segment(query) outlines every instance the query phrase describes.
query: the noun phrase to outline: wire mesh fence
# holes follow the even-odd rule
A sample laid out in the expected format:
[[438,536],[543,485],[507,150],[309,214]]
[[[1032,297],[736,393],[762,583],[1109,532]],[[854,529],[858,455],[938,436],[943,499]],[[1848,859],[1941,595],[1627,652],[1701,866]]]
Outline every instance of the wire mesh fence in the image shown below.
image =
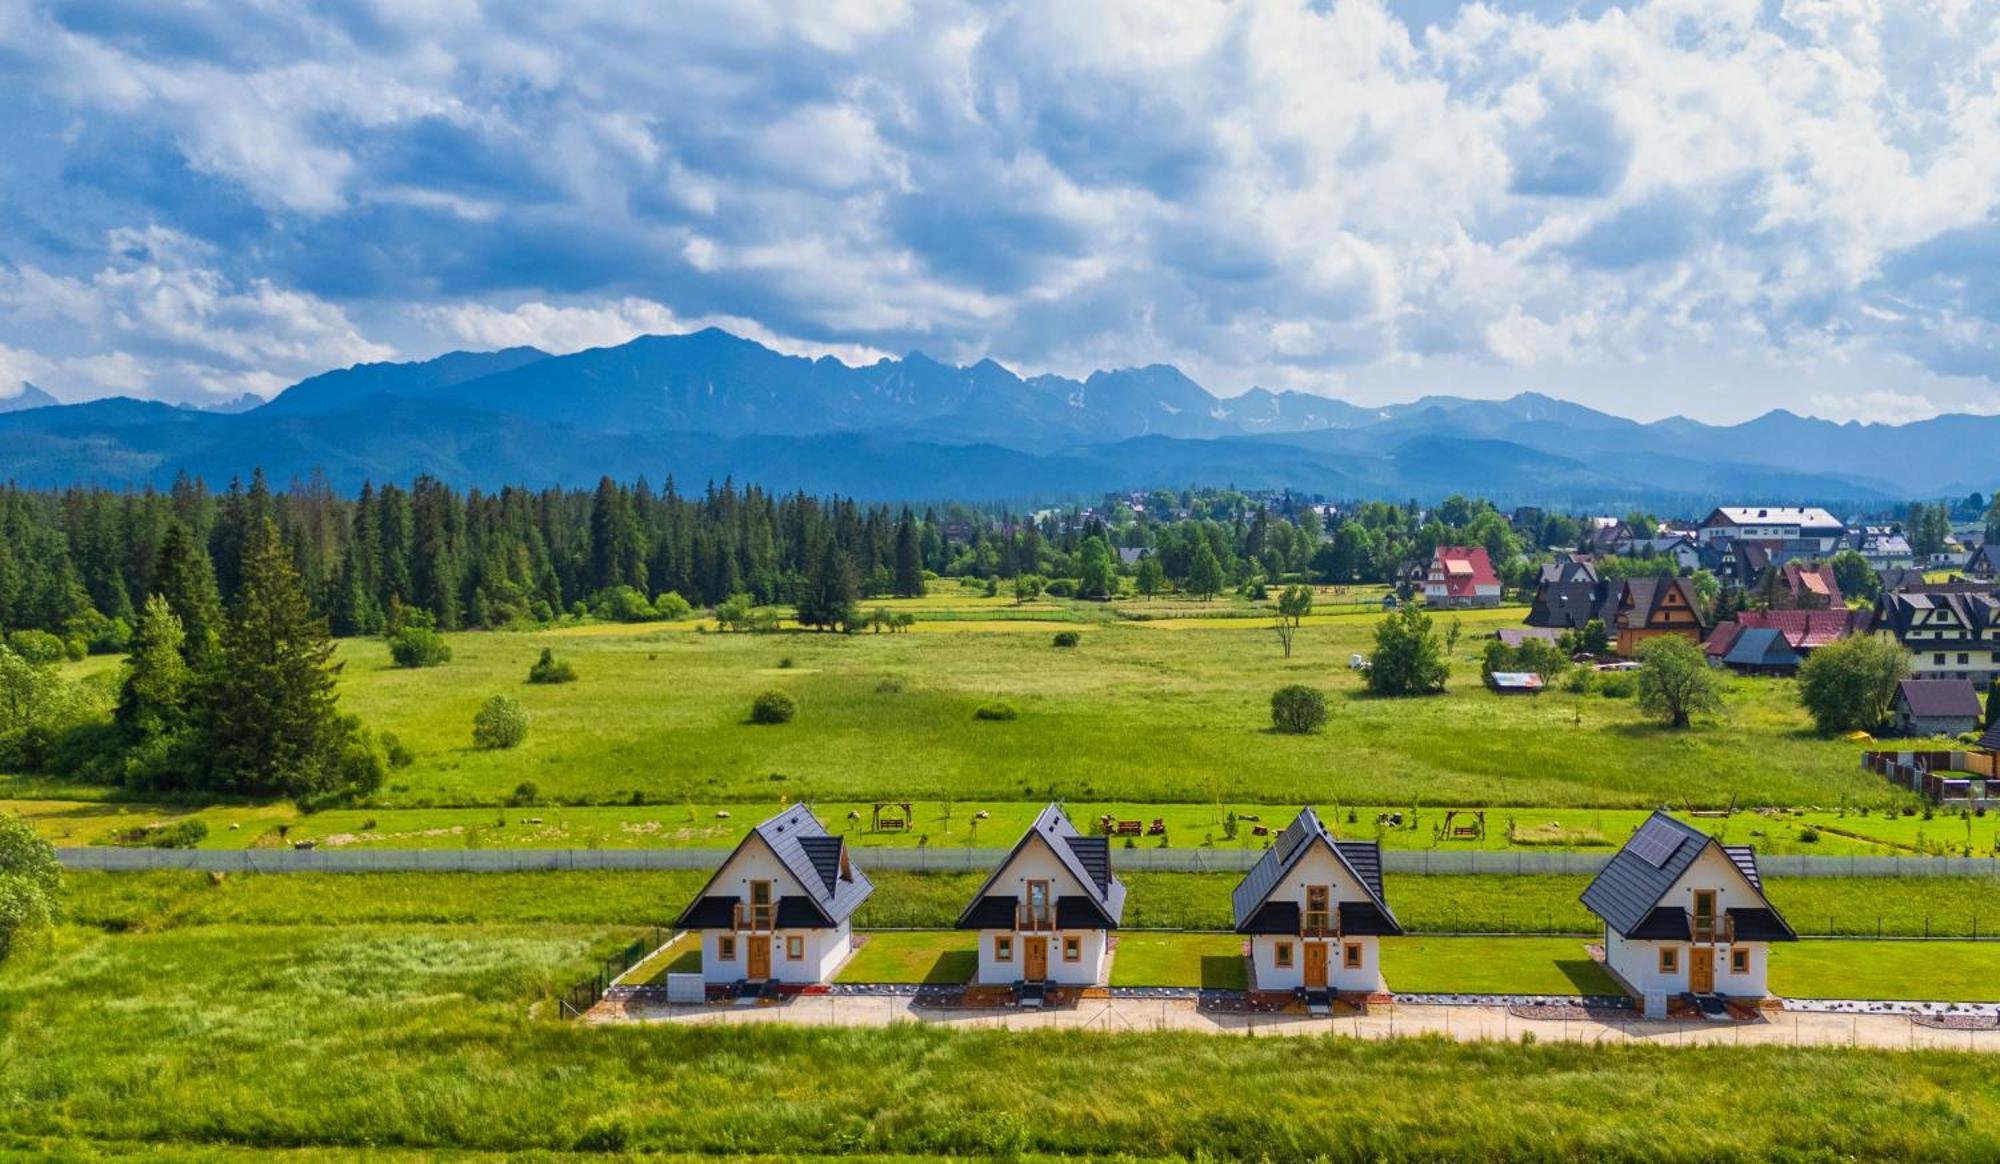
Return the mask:
[[648,933],[634,938],[628,945],[603,959],[590,977],[570,987],[558,997],[559,1016],[565,1019],[579,1018],[593,1008],[614,982],[664,944],[672,936],[655,925]]
[[[79,870],[140,871],[173,869],[230,872],[516,872],[562,870],[713,870],[730,852],[715,848],[575,849],[144,849],[97,846],[57,850],[64,867]],[[1518,850],[1387,850],[1383,854],[1384,869],[1389,873],[1445,875],[1594,875],[1609,859],[1609,853]],[[1766,877],[1877,877],[2000,876],[2000,859],[1975,857],[1769,856],[1758,858]],[[1113,849],[1112,864],[1121,871],[1245,873],[1265,852],[1260,847],[1175,848],[1147,845]],[[962,872],[990,870],[1006,856],[1005,848],[859,847],[854,858],[867,868],[908,871]]]

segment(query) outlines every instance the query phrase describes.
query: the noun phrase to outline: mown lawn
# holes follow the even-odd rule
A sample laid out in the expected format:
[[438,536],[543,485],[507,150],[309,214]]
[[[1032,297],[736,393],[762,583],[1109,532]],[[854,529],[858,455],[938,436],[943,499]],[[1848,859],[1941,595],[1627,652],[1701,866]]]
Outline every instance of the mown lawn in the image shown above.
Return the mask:
[[1236,935],[1203,933],[1169,934],[1124,931],[1118,937],[1110,981],[1113,986],[1169,986],[1235,990],[1247,989],[1247,969],[1242,938]]
[[916,984],[966,984],[977,974],[977,933],[952,931],[891,931],[870,933],[835,979],[841,982]]
[[1585,950],[1583,941],[1574,938],[1500,937],[1476,938],[1408,937],[1382,939],[1383,976],[1392,991],[1425,993],[1492,993],[1616,995],[1623,992]]
[[[627,805],[636,792],[655,807],[640,823],[663,831],[707,826],[709,804],[772,805],[784,797],[841,805],[882,799],[1030,804],[1055,796],[1080,805],[1497,805],[1642,809],[1657,804],[1818,804],[1891,800],[1886,783],[1858,769],[1856,745],[1812,736],[1786,682],[1731,679],[1725,719],[1676,733],[1645,722],[1630,701],[1554,692],[1533,700],[1496,699],[1478,686],[1478,633],[1520,621],[1520,609],[1464,613],[1451,693],[1431,699],[1369,699],[1346,661],[1369,647],[1373,615],[1332,615],[1304,629],[1289,661],[1261,619],[1227,619],[1176,631],[1177,621],[1087,623],[1078,649],[1055,650],[1046,635],[953,622],[954,633],[756,636],[694,633],[683,624],[451,635],[452,662],[425,671],[393,668],[379,640],[341,643],[343,705],[415,750],[416,763],[394,773],[379,798],[384,807],[499,805],[527,782],[546,800]],[[1299,681],[1332,694],[1332,720],[1319,736],[1285,737],[1267,731],[1270,691]],[[495,692],[519,698],[533,722],[525,745],[496,753],[470,747],[472,712]],[[752,696],[775,686],[799,699],[798,720],[775,728],[744,723]],[[528,686],[525,671],[545,645],[571,659],[580,681],[553,687]],[[973,709],[1003,699],[1020,711],[1010,722],[976,721]],[[691,816],[659,813],[657,805],[698,806]]]
[[1848,941],[1806,941],[1773,947],[1768,984],[1774,993],[1784,997],[2000,1002],[2000,942],[1929,942],[1852,940]]

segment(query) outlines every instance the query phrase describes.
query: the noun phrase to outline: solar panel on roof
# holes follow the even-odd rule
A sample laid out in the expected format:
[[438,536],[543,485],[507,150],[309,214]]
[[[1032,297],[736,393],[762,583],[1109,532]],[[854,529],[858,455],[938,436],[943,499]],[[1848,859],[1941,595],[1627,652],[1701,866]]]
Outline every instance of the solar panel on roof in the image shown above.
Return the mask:
[[1666,862],[1672,858],[1686,838],[1682,833],[1663,821],[1649,819],[1628,843],[1628,849],[1656,868],[1663,868]]

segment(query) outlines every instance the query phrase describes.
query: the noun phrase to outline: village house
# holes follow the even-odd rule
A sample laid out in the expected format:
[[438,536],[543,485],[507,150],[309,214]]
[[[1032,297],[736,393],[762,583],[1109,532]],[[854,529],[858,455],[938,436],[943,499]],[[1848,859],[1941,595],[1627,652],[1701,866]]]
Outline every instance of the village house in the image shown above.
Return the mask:
[[[1748,673],[1791,673],[1812,651],[1828,643],[1870,630],[1874,613],[1869,610],[1840,609],[1808,610],[1747,610],[1716,625],[1703,644],[1709,662]],[[1754,632],[1769,632],[1779,637],[1777,641],[1764,633],[1741,645],[1738,641]]]
[[1850,532],[1847,544],[1864,558],[1872,568],[1879,570],[1912,567],[1915,563],[1914,553],[1906,537],[1887,526],[1870,526]]
[[1705,545],[1724,538],[1737,542],[1750,542],[1774,544],[1809,543],[1816,554],[1831,554],[1839,548],[1846,535],[1846,525],[1821,507],[1743,506],[1716,508],[1701,522],[1697,540]]
[[2000,595],[1990,585],[1936,584],[1882,594],[1877,603],[1876,625],[1891,632],[1909,654],[1911,676],[1918,678],[1971,680],[1983,689],[2000,670]]
[[1601,621],[1617,654],[1630,657],[1646,639],[1673,633],[1700,644],[1709,630],[1691,582],[1682,578],[1638,578],[1623,581],[1571,582],[1545,582],[1538,586],[1525,625],[1571,631],[1581,629],[1593,620]]
[[1435,550],[1423,583],[1426,604],[1434,608],[1461,608],[1498,606],[1501,596],[1501,582],[1490,562],[1486,549],[1482,546],[1440,546]]
[[1379,938],[1404,932],[1383,898],[1381,848],[1376,842],[1338,841],[1308,806],[1279,835],[1233,891],[1234,930],[1250,939],[1253,992],[1305,992],[1311,1002],[1318,993],[1372,994],[1384,990],[1379,954]]
[[1953,737],[1976,730],[1984,716],[1979,691],[1970,681],[1959,679],[1906,679],[1899,682],[1891,707],[1892,717],[1898,734],[1911,737]]
[[851,860],[845,840],[829,835],[807,807],[799,804],[760,823],[746,835],[678,919],[676,926],[701,935],[703,979],[710,985],[742,984],[754,988],[826,983],[853,950],[850,918],[874,888]]
[[1657,810],[1612,858],[1581,895],[1581,902],[1604,923],[1605,968],[1642,1004],[1647,1018],[1665,1017],[1669,997],[1692,994],[1710,1011],[1717,996],[1758,1002],[1768,997],[1767,974],[1770,943],[1796,941],[1795,933],[1765,896],[1753,847],[1724,845],[1702,831]]
[[1688,533],[1674,533],[1668,535],[1649,537],[1633,536],[1621,540],[1613,549],[1618,555],[1629,557],[1663,557],[1672,560],[1677,570],[1691,571],[1701,566],[1701,553],[1694,538]]
[[956,929],[979,931],[976,983],[983,985],[1019,985],[1037,990],[1044,985],[1087,986],[1102,984],[1107,964],[1109,933],[1120,925],[1126,894],[1125,886],[1112,872],[1108,837],[1082,835],[1056,803],[1045,807],[1007,856],[981,886],[956,922]]

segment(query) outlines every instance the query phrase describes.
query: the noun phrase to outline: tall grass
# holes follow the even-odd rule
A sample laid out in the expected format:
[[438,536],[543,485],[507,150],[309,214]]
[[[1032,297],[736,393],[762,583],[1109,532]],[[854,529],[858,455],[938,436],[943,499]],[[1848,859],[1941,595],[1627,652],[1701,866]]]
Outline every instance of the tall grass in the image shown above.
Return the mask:
[[0,970],[0,1026],[9,1053],[0,1060],[0,1142],[43,1146],[287,1150],[662,1151],[706,1154],[1115,1155],[1141,1157],[1576,1160],[1823,1158],[1971,1159],[2000,1152],[2000,1096],[1983,1059],[1953,1054],[1496,1044],[960,1030],[643,1026],[593,1028],[528,1017],[528,1008],[589,955],[598,932],[462,926],[443,937],[408,927],[214,927],[140,935],[66,929],[49,948]]

